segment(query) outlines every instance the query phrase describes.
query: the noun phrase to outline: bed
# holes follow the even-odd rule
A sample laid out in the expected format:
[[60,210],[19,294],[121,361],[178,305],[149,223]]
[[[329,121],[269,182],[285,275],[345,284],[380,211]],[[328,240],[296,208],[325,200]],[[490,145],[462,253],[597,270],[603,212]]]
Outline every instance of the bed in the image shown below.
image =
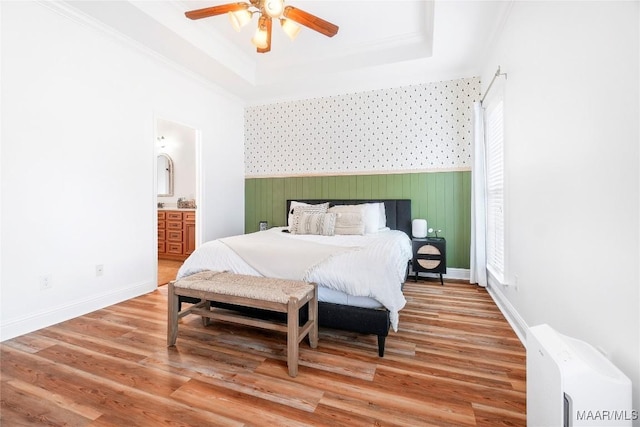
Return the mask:
[[[268,230],[220,239],[200,245],[183,264],[178,273],[178,279],[205,270],[224,270],[237,273],[311,281],[318,283],[320,291],[318,313],[320,326],[377,336],[379,357],[384,355],[385,341],[390,329],[397,330],[399,311],[404,307],[405,301],[402,292],[402,285],[406,279],[411,255],[411,243],[409,238],[411,225],[411,201],[404,199],[380,200],[298,200],[286,202],[288,222],[292,220],[292,211],[298,205],[329,206],[329,211],[338,210],[347,211],[356,205],[371,208],[377,203],[380,208],[384,207],[385,226],[376,231],[360,235],[344,234],[327,236],[303,232],[289,232],[290,227],[274,227]],[[181,298],[181,302],[194,303],[187,298]],[[241,309],[228,305],[224,308]]]

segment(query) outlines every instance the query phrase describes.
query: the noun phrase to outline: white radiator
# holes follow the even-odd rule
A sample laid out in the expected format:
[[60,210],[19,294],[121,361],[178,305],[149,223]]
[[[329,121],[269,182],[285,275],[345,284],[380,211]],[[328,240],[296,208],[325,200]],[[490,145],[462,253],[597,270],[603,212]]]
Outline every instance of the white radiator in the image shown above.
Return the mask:
[[631,392],[632,388],[631,381],[603,355],[587,343],[558,333],[548,325],[544,324],[530,328],[527,337],[527,427],[561,427],[596,426],[600,427],[631,426],[633,420],[638,417],[638,412],[632,410]]

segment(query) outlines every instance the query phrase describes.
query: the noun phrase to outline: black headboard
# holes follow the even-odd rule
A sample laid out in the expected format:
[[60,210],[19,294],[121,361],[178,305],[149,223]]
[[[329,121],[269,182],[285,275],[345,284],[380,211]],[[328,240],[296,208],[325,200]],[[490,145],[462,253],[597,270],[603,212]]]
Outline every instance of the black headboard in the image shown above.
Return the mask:
[[[375,203],[384,202],[387,221],[387,226],[392,229],[403,231],[409,236],[411,236],[411,199],[385,199],[363,200],[346,200],[342,199],[338,200],[326,199],[294,199],[297,201],[311,204],[315,204],[329,202],[330,206],[339,205],[359,204],[364,203]],[[290,205],[292,200],[287,200],[286,207],[286,211],[288,215]]]

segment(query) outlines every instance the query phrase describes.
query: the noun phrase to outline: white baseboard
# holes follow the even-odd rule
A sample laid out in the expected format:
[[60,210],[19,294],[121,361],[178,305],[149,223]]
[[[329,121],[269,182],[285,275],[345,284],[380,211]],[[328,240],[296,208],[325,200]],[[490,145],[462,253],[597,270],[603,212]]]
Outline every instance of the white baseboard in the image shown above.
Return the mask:
[[528,325],[509,301],[504,295],[500,289],[500,285],[490,282],[487,287],[488,292],[524,346],[526,347],[526,340],[527,332],[529,329]]
[[152,291],[157,288],[157,283],[144,282],[142,283],[134,284],[126,288],[115,290],[54,307],[45,307],[40,311],[18,318],[12,319],[0,325],[0,342],[49,326],[86,314],[91,312],[144,294]]
[[458,280],[467,280],[467,282],[470,278],[470,270],[468,269],[454,268],[448,268],[447,270],[447,274],[443,275],[446,280],[448,278]]
[[[500,290],[500,285],[490,280],[487,290],[489,294],[522,343],[526,348],[526,338],[529,327],[523,319]],[[470,278],[470,269],[447,268],[447,274],[443,275],[444,279],[464,280],[468,281]],[[422,277],[439,278],[439,274],[427,273],[420,273],[419,276]],[[413,276],[413,271],[410,271],[409,279]]]
[[[470,269],[454,268],[447,268],[447,273],[442,275],[444,279],[463,280],[469,280],[470,276]],[[419,277],[439,278],[439,275],[434,273],[426,273],[420,272]],[[413,271],[410,271],[409,278],[413,277],[414,273]]]

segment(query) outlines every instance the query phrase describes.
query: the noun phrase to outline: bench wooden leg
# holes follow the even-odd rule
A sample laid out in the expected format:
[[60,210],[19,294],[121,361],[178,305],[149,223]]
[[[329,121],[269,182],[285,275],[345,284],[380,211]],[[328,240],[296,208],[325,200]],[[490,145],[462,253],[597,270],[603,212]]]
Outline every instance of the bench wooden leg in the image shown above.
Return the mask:
[[206,316],[202,316],[202,323],[205,328],[211,324],[211,320],[210,318]]
[[168,315],[167,338],[167,346],[174,346],[176,342],[177,338],[178,330],[178,319],[179,301],[179,297],[175,294],[174,290],[174,286],[173,282],[169,282],[168,287]]
[[298,300],[294,298],[291,298],[288,303],[287,318],[287,360],[289,375],[296,378],[298,370],[298,363],[299,351],[298,347],[300,339],[299,334],[299,317]]
[[313,325],[310,331],[308,336],[311,349],[312,348],[317,348],[318,342],[318,289],[317,284],[314,284],[314,294],[313,299],[309,301],[308,310],[308,314],[309,320],[313,322]]

